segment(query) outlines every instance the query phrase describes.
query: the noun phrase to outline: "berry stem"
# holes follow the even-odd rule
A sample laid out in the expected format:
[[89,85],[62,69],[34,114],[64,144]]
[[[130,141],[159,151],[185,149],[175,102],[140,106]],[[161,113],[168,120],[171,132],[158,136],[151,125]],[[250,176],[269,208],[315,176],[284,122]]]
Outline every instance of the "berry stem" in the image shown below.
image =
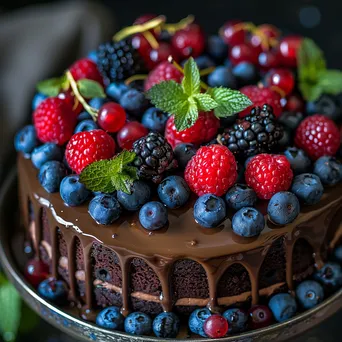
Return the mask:
[[153,49],[157,49],[159,48],[159,44],[155,37],[154,36],[150,31],[146,31],[142,33],[145,38],[148,42],[152,48]]
[[211,67],[210,67],[200,70],[200,76],[206,76],[213,72],[215,69],[215,67],[213,66]]
[[170,24],[164,23],[162,26],[162,28],[171,34],[173,34],[180,30],[185,28],[189,25],[194,22],[195,18],[193,15],[190,15],[185,18],[181,19],[178,23],[168,23]]
[[135,81],[140,80],[145,80],[147,77],[147,75],[143,74],[138,74],[134,75],[128,78],[124,81],[125,85],[128,85]]
[[66,76],[69,82],[75,97],[83,106],[86,111],[91,115],[94,121],[96,121],[98,113],[98,110],[94,108],[91,107],[82,96],[79,91],[78,88],[77,83],[68,69],[66,72]]

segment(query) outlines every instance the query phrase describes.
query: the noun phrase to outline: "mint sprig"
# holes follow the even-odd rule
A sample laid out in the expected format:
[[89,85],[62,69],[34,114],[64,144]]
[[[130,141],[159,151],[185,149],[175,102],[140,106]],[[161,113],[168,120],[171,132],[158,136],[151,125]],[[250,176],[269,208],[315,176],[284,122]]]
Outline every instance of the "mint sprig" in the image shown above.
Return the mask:
[[331,70],[327,69],[323,52],[312,39],[304,38],[297,53],[299,88],[304,98],[308,101],[315,101],[323,94],[330,94],[334,95],[342,92],[342,72],[337,70]]
[[179,132],[192,126],[198,120],[199,111],[209,111],[214,110],[214,113],[218,118],[230,116],[245,109],[252,104],[248,97],[238,91],[222,87],[212,88],[208,88],[205,93],[201,93],[201,86],[200,73],[197,65],[192,57],[184,64],[184,75],[181,85],[173,81],[164,81],[155,85],[147,92],[147,96],[156,107],[164,111],[174,115],[176,128]]
[[111,193],[115,191],[122,191],[126,193],[130,193],[133,182],[138,179],[137,174],[137,169],[133,166],[129,166],[134,160],[137,155],[133,152],[124,150],[114,158],[110,160],[103,160],[92,163],[83,170],[80,175],[80,180],[90,191],[98,191],[106,193]]

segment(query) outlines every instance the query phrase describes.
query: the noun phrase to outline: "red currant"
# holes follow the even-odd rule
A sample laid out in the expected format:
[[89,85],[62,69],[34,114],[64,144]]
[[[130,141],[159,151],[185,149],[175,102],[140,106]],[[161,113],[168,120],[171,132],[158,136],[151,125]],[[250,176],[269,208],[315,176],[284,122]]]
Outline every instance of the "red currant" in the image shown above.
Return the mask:
[[189,25],[184,29],[177,31],[172,38],[171,42],[173,46],[178,53],[182,58],[187,58],[191,56],[195,58],[202,54],[205,47],[205,37],[201,27],[197,24],[194,23]]
[[145,59],[147,59],[149,55],[149,52],[151,49],[150,43],[147,40],[142,34],[137,34],[132,37],[132,45],[134,49],[138,50],[139,54]]
[[258,53],[255,49],[255,48],[248,44],[240,44],[232,47],[230,51],[230,60],[233,65],[236,65],[242,62],[248,62],[253,64],[257,64],[258,57]]
[[263,24],[259,26],[258,25],[258,30],[260,31],[269,38],[278,38],[280,35],[280,33],[278,29],[274,26],[270,24]]
[[24,272],[25,277],[31,285],[35,287],[37,286],[43,281],[48,278],[49,274],[49,267],[39,259],[30,259],[26,265]]
[[235,28],[237,24],[241,24],[241,21],[236,20],[232,20],[225,23],[221,29],[220,28],[220,33],[223,39],[228,45],[233,46],[244,43],[246,39],[246,31],[242,29],[238,29],[238,30]]
[[293,35],[283,38],[280,42],[279,47],[279,51],[282,61],[283,64],[288,67],[296,67],[297,65],[297,52],[300,46],[302,41],[302,37],[300,36]]
[[280,63],[279,55],[278,55],[277,51],[273,50],[268,50],[270,51],[265,51],[260,53],[258,57],[258,63],[261,69],[265,71],[266,70],[267,70],[278,67]]
[[151,70],[162,61],[166,61],[170,55],[172,56],[175,61],[178,61],[178,54],[176,50],[175,50],[173,46],[165,42],[160,42],[158,48],[156,49],[149,49],[148,54],[145,59],[145,63],[148,67]]
[[61,99],[71,108],[73,113],[77,116],[80,114],[83,109],[83,107],[81,103],[79,102],[77,102],[77,106],[75,106],[77,100],[73,93],[69,91],[65,91],[58,94],[57,97]]
[[214,314],[207,318],[204,324],[203,328],[206,335],[210,338],[221,338],[225,336],[227,334],[228,330],[228,323],[226,319],[222,316],[217,314]]
[[145,127],[140,123],[136,121],[131,121],[133,122],[127,122],[121,129],[117,134],[117,141],[120,147],[120,148],[130,150],[132,147],[134,142],[140,138],[145,136],[149,133],[148,132],[147,128]]
[[151,20],[157,17],[157,15],[151,13],[148,13],[144,14],[140,16],[134,21],[133,25],[137,25],[146,23],[146,22]]
[[263,305],[254,305],[256,306],[252,306],[248,312],[249,318],[249,324],[252,329],[257,329],[269,326],[273,323],[273,318],[272,313],[268,307]]
[[294,75],[293,74],[290,70],[286,69],[282,69],[278,68],[280,69],[274,69],[270,71],[266,77],[266,86],[272,87],[273,86],[278,88],[286,94],[284,95],[289,95],[292,91],[294,87],[295,83]]
[[100,127],[104,130],[111,133],[118,132],[124,125],[126,121],[126,113],[124,109],[118,104],[114,102],[108,102],[103,105],[99,110],[97,120]]
[[285,111],[296,112],[303,112],[304,110],[304,102],[302,98],[299,95],[295,94],[291,94],[286,100],[286,104],[284,109]]

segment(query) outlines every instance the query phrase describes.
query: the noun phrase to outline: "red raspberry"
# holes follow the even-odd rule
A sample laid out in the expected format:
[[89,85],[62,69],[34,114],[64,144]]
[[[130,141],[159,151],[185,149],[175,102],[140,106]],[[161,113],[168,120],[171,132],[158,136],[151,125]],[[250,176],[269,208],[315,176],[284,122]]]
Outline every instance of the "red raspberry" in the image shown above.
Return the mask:
[[185,172],[185,179],[191,190],[199,196],[210,193],[221,197],[237,180],[237,164],[234,156],[227,147],[217,144],[206,146],[201,147],[188,163]]
[[147,78],[145,81],[144,88],[146,92],[148,90],[156,84],[160,83],[160,82],[169,80],[173,80],[179,83],[180,83],[183,77],[183,74],[174,66],[169,62],[168,61],[164,61],[159,64],[149,73]]
[[291,185],[293,177],[293,172],[289,162],[285,156],[281,155],[260,154],[252,158],[248,164],[245,173],[246,184],[252,188],[253,188],[259,198],[264,199],[270,199],[275,193],[288,190]]
[[94,162],[105,159],[109,159],[114,156],[115,150],[115,143],[112,137],[102,130],[98,129],[97,130],[75,133],[70,140],[66,148],[65,156],[68,164],[70,168],[74,171],[79,174],[85,167]]
[[314,160],[325,155],[332,156],[336,154],[340,146],[340,134],[337,125],[330,119],[323,115],[315,114],[317,115],[310,116],[301,122],[297,129],[295,139],[295,144],[302,149]]
[[72,136],[76,123],[76,117],[72,111],[71,107],[67,105],[65,101],[62,99],[54,97],[50,97],[41,102],[34,112],[33,115],[33,119],[37,135],[39,140],[44,143],[49,142],[55,143],[59,145],[62,145],[68,141]]
[[82,79],[89,79],[95,81],[96,81],[102,85],[103,85],[103,79],[99,71],[95,62],[87,58],[85,58],[77,61],[70,66],[69,70],[76,81]]
[[281,97],[278,93],[274,91],[269,88],[260,88],[254,85],[250,85],[244,87],[239,90],[248,97],[254,104],[240,112],[239,116],[244,117],[249,114],[252,108],[256,106],[260,106],[261,107],[265,104],[269,104],[273,109],[275,116],[279,117],[282,112]]
[[165,136],[167,140],[173,148],[180,143],[188,143],[199,144],[210,141],[217,133],[220,123],[219,119],[214,116],[213,112],[200,112],[197,120],[194,125],[189,128],[182,131],[177,131],[174,122],[174,116],[170,117],[167,122],[165,132]]

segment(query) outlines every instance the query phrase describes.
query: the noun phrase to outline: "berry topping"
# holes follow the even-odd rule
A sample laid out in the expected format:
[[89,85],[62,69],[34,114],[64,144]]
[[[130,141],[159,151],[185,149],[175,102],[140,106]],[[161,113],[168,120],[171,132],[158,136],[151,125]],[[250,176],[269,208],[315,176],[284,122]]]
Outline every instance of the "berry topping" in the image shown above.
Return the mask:
[[42,166],[45,162],[54,160],[57,161],[62,161],[63,157],[63,152],[61,148],[57,145],[52,143],[47,143],[35,148],[32,152],[31,156],[31,160],[34,166],[38,169]]
[[270,69],[279,67],[280,63],[279,53],[278,52],[273,50],[268,50],[270,51],[264,51],[259,54],[258,58],[258,62],[259,66],[262,71],[266,71]]
[[117,134],[117,141],[120,148],[128,150],[132,149],[133,145],[134,142],[139,139],[147,135],[148,134],[148,130],[145,126],[140,123],[136,121],[130,121],[132,122],[127,122],[119,131]]
[[231,88],[236,88],[236,80],[230,68],[223,66],[218,66],[212,73],[208,75],[208,85],[211,87],[221,87],[219,86]]
[[297,56],[298,50],[302,42],[303,38],[300,36],[291,35],[291,36],[284,37],[280,42],[278,48],[282,63],[283,64],[289,67],[296,67],[297,65]]
[[296,131],[295,142],[297,146],[305,151],[309,156],[311,158],[315,160],[325,155],[332,156],[336,154],[340,146],[340,134],[337,126],[332,120],[322,115],[315,115],[308,117],[302,121]]
[[185,172],[185,178],[191,190],[199,196],[206,194],[212,194],[217,196],[221,196],[226,193],[229,188],[236,182],[237,176],[237,165],[233,155],[226,146],[215,145],[205,146],[201,147],[187,165]]
[[166,207],[162,203],[155,201],[144,204],[140,210],[139,215],[139,220],[142,226],[146,229],[152,231],[160,229],[166,226],[168,222],[168,213]]
[[196,153],[197,149],[194,145],[187,143],[182,143],[180,144],[179,144],[175,147],[174,152],[176,158],[178,162],[178,166],[182,169],[186,169],[185,168],[190,160]]
[[[178,60],[178,50],[168,43],[164,42],[158,42],[158,47],[151,49],[150,48],[144,51],[143,55],[144,59],[146,65],[150,70],[157,66],[160,63],[167,60],[170,55],[173,56],[174,59]],[[139,52],[141,51],[140,49]]]
[[104,225],[108,225],[112,223],[118,219],[121,213],[121,208],[119,203],[116,198],[112,195],[106,194],[101,195],[97,195],[90,201],[88,209],[89,213],[94,220],[98,223]]
[[298,198],[303,204],[309,205],[313,205],[318,203],[323,195],[324,189],[322,184],[318,176],[310,173],[305,173],[299,175],[294,178],[291,190]]
[[148,103],[143,93],[135,89],[131,89],[127,91],[121,96],[120,103],[120,105],[129,113],[135,116],[141,117],[144,112],[144,111],[148,105]]
[[244,43],[233,46],[230,50],[229,57],[229,58],[233,66],[234,66],[242,62],[247,62],[253,64],[257,64],[258,58],[258,51],[252,45]]
[[271,310],[276,321],[278,322],[282,322],[294,317],[297,311],[297,305],[296,301],[290,294],[286,293],[281,293],[274,295],[269,302],[269,307]]
[[34,112],[33,115],[34,124],[38,139],[43,142],[50,142],[62,145],[70,139],[74,131],[76,123],[76,117],[62,99],[50,97],[41,102],[41,103]]
[[141,123],[149,130],[163,134],[165,130],[166,123],[169,115],[155,107],[150,107],[150,108],[146,110],[142,117]]
[[263,305],[253,305],[248,312],[249,318],[249,326],[253,329],[258,329],[266,327],[272,324],[273,320],[272,313],[268,307]]
[[59,304],[63,304],[66,302],[68,293],[68,289],[66,283],[63,281],[57,280],[53,278],[49,278],[41,282],[38,287],[38,292],[41,296],[50,301]]
[[84,58],[79,60],[72,64],[69,70],[76,81],[83,79],[89,79],[97,82],[101,84],[103,84],[103,79],[99,71],[95,62],[87,58]]
[[124,328],[125,332],[134,335],[149,335],[152,331],[152,320],[147,314],[140,312],[133,312],[126,317],[124,324]]
[[204,324],[207,319],[211,316],[211,312],[206,308],[199,308],[201,309],[197,309],[192,312],[189,318],[188,325],[191,332],[195,334],[199,335],[203,337],[207,337],[206,333],[204,331]]
[[171,312],[164,312],[156,316],[153,322],[153,331],[156,336],[162,338],[176,338],[178,334],[180,327],[180,320],[177,315]]
[[304,309],[310,309],[314,307],[323,301],[324,297],[324,292],[323,288],[318,282],[310,280],[307,280],[302,282],[297,286],[296,291],[296,296],[299,303]]
[[214,314],[207,318],[204,324],[203,328],[206,335],[210,338],[221,338],[225,336],[227,334],[228,330],[228,323],[226,319],[222,316],[217,314]]
[[318,176],[323,184],[332,186],[342,181],[342,163],[338,160],[336,158],[327,156],[323,156],[318,159],[315,163],[313,172]]
[[150,200],[151,196],[151,190],[150,186],[146,183],[142,181],[136,180],[133,184],[130,189],[130,193],[126,193],[122,191],[117,191],[117,198],[120,203],[126,210],[131,211],[136,211],[140,209],[144,204]]
[[235,184],[232,188],[231,187],[225,196],[225,200],[228,206],[228,207],[232,208],[236,210],[242,209],[244,207],[253,207],[257,200],[257,197],[255,191],[244,184]]
[[286,128],[290,131],[296,130],[296,129],[304,118],[304,115],[300,112],[294,112],[286,111],[288,112],[283,112],[279,118],[278,117],[278,122],[280,123]]
[[228,332],[229,334],[233,334],[245,331],[247,329],[248,317],[247,313],[242,309],[238,308],[227,309],[223,314],[223,317],[227,320],[228,324]]
[[246,62],[241,62],[234,66],[232,70],[233,75],[236,79],[240,87],[241,86],[242,86],[253,83],[257,78],[257,71],[256,67],[252,63]]
[[99,128],[97,124],[91,119],[87,119],[78,123],[75,129],[74,134],[81,132],[85,132],[94,130]]
[[31,259],[26,263],[24,274],[26,279],[32,286],[36,287],[49,276],[49,266],[41,261],[42,260],[35,259]]
[[162,181],[158,186],[158,195],[160,199],[167,207],[172,209],[180,207],[184,205],[188,200],[190,196],[190,190],[186,182],[183,177],[177,176],[169,176],[162,180]]
[[304,173],[309,171],[311,166],[311,161],[307,155],[304,151],[295,147],[288,147],[284,152],[284,154],[290,163],[291,167],[295,174],[299,174]]
[[96,318],[96,324],[101,327],[108,329],[121,331],[122,329],[123,331],[124,321],[124,317],[121,313],[119,308],[114,306],[110,306],[100,311]]
[[36,132],[34,126],[30,125],[27,125],[18,132],[15,137],[14,142],[15,147],[16,151],[26,153],[28,154],[32,152],[35,147],[36,147],[38,142],[37,141]]
[[99,129],[87,132],[83,132],[77,133],[73,135],[68,144],[66,148],[65,156],[69,166],[72,170],[79,174],[85,167],[94,162],[99,160],[108,159],[114,156],[115,150],[115,143],[112,137],[105,132]]
[[227,57],[228,51],[228,47],[227,45],[222,38],[222,37],[216,35],[212,35],[208,38],[207,43],[207,52],[211,58],[212,57],[215,61],[220,62],[221,62]]
[[342,285],[342,270],[340,265],[336,263],[328,262],[320,269],[315,272],[314,277],[317,281],[321,283],[327,290],[332,291],[339,289]]
[[318,113],[322,114],[326,116],[335,121],[340,121],[342,118],[342,103],[341,98],[335,95],[327,94],[323,94],[316,100],[307,102],[306,108],[307,114],[312,115]]
[[108,97],[112,99],[117,102],[119,102],[123,94],[130,89],[126,84],[122,83],[114,82],[115,83],[110,83],[107,87],[105,91]]
[[226,22],[220,30],[220,33],[224,41],[230,46],[234,46],[245,42],[246,38],[246,33],[247,33],[244,29],[240,28],[238,24],[241,24],[241,22],[236,20],[232,20],[227,22]]
[[32,111],[36,111],[35,110],[39,105],[41,102],[45,100],[48,96],[38,92],[38,93],[35,94],[32,100]]
[[292,91],[295,85],[295,79],[293,74],[291,70],[287,69],[272,69],[266,76],[266,85],[271,88],[274,87],[276,91],[279,90],[280,92],[284,92],[285,95],[289,95]]
[[199,197],[196,201],[194,207],[194,217],[196,221],[202,226],[208,228],[216,227],[225,219],[226,215],[226,206],[224,200],[221,198],[211,194],[206,194]]
[[38,178],[39,181],[42,186],[47,192],[51,193],[58,192],[59,190],[60,184],[62,180],[66,175],[67,172],[65,167],[63,163],[58,161],[48,161],[42,165],[39,171]]
[[265,227],[265,222],[264,217],[259,211],[254,208],[250,207],[244,207],[235,213],[232,219],[232,228],[235,234],[244,237],[253,237],[259,235]]
[[87,190],[84,184],[80,183],[78,175],[69,175],[63,179],[60,185],[60,193],[61,197],[66,204],[70,206],[76,206],[80,205],[85,202],[88,198],[90,196],[91,192]]
[[125,111],[121,106],[114,102],[105,103],[99,110],[97,121],[100,127],[104,130],[112,133],[117,132],[123,127],[126,121],[126,115]]
[[300,206],[299,201],[293,193],[285,191],[281,191],[272,196],[269,202],[267,210],[269,217],[272,222],[276,224],[283,225],[288,224],[292,222],[296,219],[300,212]]
[[293,173],[289,162],[285,156],[280,155],[260,154],[251,159],[247,166],[245,173],[245,178],[248,186],[252,187],[260,199],[269,199],[276,193],[282,191],[287,191],[291,185],[293,177]]
[[134,142],[133,147],[136,157],[133,164],[138,168],[138,176],[144,179],[152,180],[153,182],[158,183],[162,180],[164,173],[177,167],[177,161],[174,156],[172,148],[165,138],[159,134],[151,131],[148,135]]

